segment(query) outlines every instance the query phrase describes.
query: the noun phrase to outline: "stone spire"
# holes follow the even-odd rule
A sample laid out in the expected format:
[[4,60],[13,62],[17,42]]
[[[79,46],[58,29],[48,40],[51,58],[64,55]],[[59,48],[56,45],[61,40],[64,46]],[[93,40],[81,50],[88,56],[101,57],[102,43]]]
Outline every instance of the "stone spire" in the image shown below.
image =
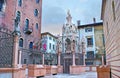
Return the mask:
[[68,10],[66,20],[67,18],[67,24],[71,24],[72,22],[72,18],[70,12],[70,10]]

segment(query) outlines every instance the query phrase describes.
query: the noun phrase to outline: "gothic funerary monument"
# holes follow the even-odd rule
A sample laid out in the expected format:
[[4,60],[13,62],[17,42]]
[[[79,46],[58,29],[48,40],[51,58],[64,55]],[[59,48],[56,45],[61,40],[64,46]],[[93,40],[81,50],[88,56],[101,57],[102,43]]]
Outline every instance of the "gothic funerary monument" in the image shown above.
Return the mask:
[[63,25],[62,31],[62,35],[63,36],[59,37],[59,42],[61,42],[60,46],[58,47],[60,47],[62,52],[61,53],[61,63],[63,66],[63,70],[64,68],[63,72],[65,73],[69,73],[70,71],[70,67],[69,69],[70,65],[82,65],[83,63],[83,56],[81,51],[80,53],[80,46],[79,41],[80,43],[79,38],[78,31],[76,26],[74,26],[76,25],[72,23],[72,18],[70,12],[71,11],[68,11],[66,19],[67,19],[67,23]]

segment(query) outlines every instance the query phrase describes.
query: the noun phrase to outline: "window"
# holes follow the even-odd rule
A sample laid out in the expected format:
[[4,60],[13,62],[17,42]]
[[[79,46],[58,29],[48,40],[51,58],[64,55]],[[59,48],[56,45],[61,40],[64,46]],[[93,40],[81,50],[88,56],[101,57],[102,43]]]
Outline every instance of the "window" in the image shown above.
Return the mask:
[[49,43],[49,49],[51,49],[51,43]]
[[27,18],[25,21],[25,30],[28,30],[29,26],[29,20]]
[[87,46],[89,47],[93,46],[93,38],[91,37],[87,37]]
[[55,41],[55,39],[52,40]]
[[36,28],[38,31],[38,23],[36,23]]
[[50,40],[53,38],[49,37]]
[[17,11],[16,16],[19,20],[19,22],[21,18],[21,14],[20,11]]
[[18,6],[20,6],[21,8],[22,4],[22,0],[18,0]]
[[55,50],[55,45],[53,45],[53,50]]
[[33,42],[30,42],[29,47],[29,49],[33,49]]
[[36,0],[36,3],[39,3],[40,1],[41,0]]
[[64,41],[67,41],[65,43],[65,47],[67,51],[71,50],[71,42],[69,38],[68,38]]
[[33,64],[35,64],[35,59],[33,59]]
[[116,19],[115,14],[115,6],[114,1],[112,1],[112,5],[113,17],[114,21]]
[[23,40],[24,39],[20,38],[19,43],[19,47],[23,47]]
[[38,10],[36,8],[34,11],[34,16],[38,16]]
[[85,28],[85,32],[92,32],[92,28]]
[[4,0],[0,0],[0,11],[3,11],[5,3],[5,1]]
[[87,59],[94,59],[94,51],[90,51],[88,52],[87,53]]
[[24,64],[27,64],[27,59],[24,59]]

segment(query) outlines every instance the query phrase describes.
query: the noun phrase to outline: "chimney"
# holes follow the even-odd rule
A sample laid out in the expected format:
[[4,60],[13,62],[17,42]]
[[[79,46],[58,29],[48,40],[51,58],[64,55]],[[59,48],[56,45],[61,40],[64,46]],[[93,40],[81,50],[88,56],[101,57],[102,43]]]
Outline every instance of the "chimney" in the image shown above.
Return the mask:
[[80,26],[80,20],[77,21],[77,26]]
[[93,18],[93,23],[96,23],[96,18]]

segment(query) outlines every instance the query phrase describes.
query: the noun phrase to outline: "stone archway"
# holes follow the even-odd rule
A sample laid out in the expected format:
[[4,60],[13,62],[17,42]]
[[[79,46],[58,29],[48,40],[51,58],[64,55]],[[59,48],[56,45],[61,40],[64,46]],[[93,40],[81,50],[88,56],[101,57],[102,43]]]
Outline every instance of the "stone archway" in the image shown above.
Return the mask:
[[68,38],[66,38],[65,43],[66,53],[70,51],[71,51],[71,40]]

